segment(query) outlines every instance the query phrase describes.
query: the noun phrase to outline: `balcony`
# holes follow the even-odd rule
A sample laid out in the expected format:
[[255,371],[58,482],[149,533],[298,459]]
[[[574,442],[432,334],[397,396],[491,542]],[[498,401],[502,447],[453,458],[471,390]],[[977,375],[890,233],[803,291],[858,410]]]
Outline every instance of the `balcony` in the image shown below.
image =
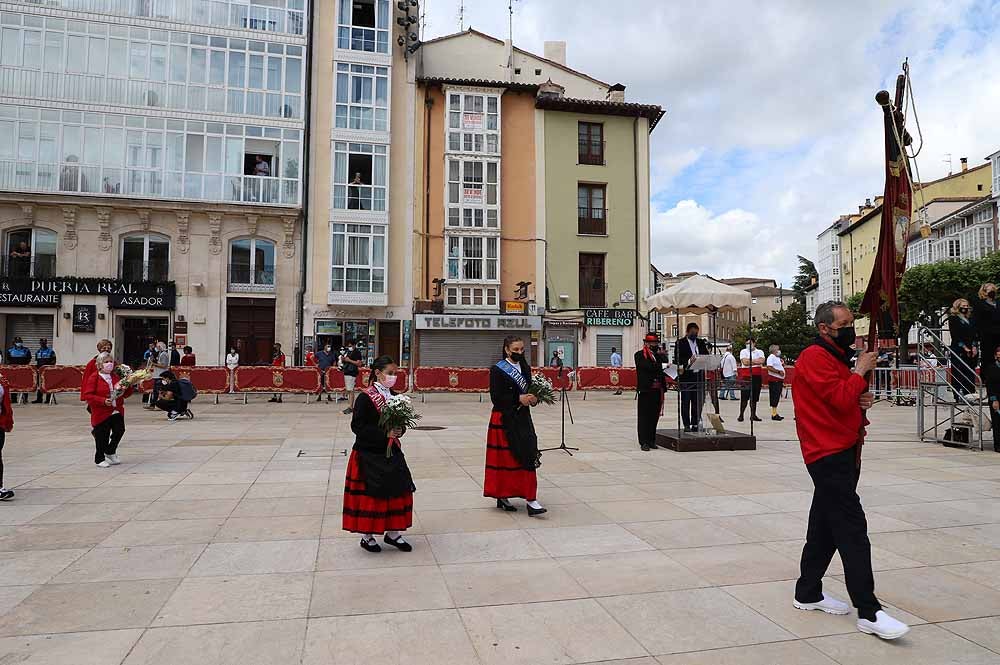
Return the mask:
[[273,266],[264,268],[252,267],[247,264],[229,264],[228,271],[228,288],[229,292],[252,293],[275,293],[275,270]]
[[578,141],[578,163],[582,165],[605,165],[605,142],[582,139]]
[[2,273],[4,277],[13,278],[50,278],[56,276],[56,257],[52,255],[39,255],[32,257],[21,257],[7,256],[3,258]]
[[119,274],[122,281],[129,282],[164,282],[169,280],[169,261],[165,259],[159,259],[148,261],[126,259],[121,261],[119,265]]
[[271,204],[294,205],[298,203],[298,181],[273,177],[245,175],[240,177],[226,177],[226,184],[223,194],[224,200],[237,202]]
[[578,207],[578,235],[596,235],[603,236],[607,235],[606,213],[606,209],[600,208]]

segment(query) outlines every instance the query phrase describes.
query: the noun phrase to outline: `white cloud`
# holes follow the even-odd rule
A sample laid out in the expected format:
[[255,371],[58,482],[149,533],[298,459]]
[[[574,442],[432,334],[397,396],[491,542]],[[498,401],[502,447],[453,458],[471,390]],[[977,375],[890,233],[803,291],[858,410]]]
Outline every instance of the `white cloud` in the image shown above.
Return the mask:
[[[666,271],[696,270],[719,275],[757,273],[789,281],[797,266],[795,254],[816,255],[815,236],[838,217],[882,191],[882,115],[873,98],[877,89],[892,89],[901,59],[909,56],[925,144],[918,163],[925,181],[947,174],[944,153],[951,153],[955,170],[960,156],[968,156],[972,167],[1000,146],[1000,77],[991,75],[1000,59],[1000,3],[983,0],[843,0],[837,3],[757,0],[744,2],[724,0],[631,0],[608,12],[608,0],[519,0],[515,2],[514,37],[518,46],[541,53],[543,40],[567,40],[568,64],[609,82],[624,82],[629,100],[661,104],[668,112],[652,135],[652,192],[662,209],[653,211],[653,233],[666,247],[653,250],[653,259]],[[500,0],[465,0],[466,24],[504,38],[507,33],[507,3]],[[458,31],[458,0],[430,0],[428,37]],[[707,225],[709,248],[692,247],[674,232],[663,238],[660,227],[695,220]],[[747,228],[769,244],[750,258],[736,251]]]

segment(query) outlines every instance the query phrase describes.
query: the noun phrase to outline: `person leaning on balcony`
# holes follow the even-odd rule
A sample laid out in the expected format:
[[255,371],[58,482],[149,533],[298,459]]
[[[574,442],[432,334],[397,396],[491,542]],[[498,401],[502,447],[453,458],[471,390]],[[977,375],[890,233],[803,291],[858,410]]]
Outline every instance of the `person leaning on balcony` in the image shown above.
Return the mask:
[[13,277],[28,277],[30,274],[30,266],[31,252],[27,242],[22,241],[10,250],[9,259],[9,275]]
[[997,286],[992,283],[985,283],[980,287],[977,298],[972,300],[972,321],[982,349],[995,349],[1000,343],[1000,305],[997,300]]
[[949,313],[948,322],[948,327],[951,339],[950,346],[952,361],[952,374],[951,379],[952,387],[958,399],[976,391],[975,369],[978,364],[978,352],[976,346],[977,333],[973,323],[970,319],[971,308],[969,302],[963,298],[955,300]]
[[269,165],[262,155],[256,155],[253,173],[254,176],[269,177],[270,175],[270,167]]

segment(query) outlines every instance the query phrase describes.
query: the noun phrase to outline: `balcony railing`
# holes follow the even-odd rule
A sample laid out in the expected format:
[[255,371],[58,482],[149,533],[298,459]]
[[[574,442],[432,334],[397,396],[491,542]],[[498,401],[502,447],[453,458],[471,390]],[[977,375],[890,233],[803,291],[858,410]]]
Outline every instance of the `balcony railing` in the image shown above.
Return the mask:
[[600,208],[578,207],[578,234],[583,235],[607,235],[606,213],[606,209]]
[[578,144],[578,163],[588,165],[605,165],[605,142],[581,139]]
[[270,293],[275,291],[275,272],[274,267],[251,267],[249,264],[229,264],[229,292],[245,292]]
[[38,255],[31,257],[17,257],[9,255],[3,258],[2,272],[4,277],[15,278],[47,278],[55,276],[56,257],[51,255]]
[[119,273],[122,281],[137,282],[145,281],[158,282],[164,282],[169,280],[169,261],[165,259],[159,260],[146,261],[138,260],[122,260],[119,265]]

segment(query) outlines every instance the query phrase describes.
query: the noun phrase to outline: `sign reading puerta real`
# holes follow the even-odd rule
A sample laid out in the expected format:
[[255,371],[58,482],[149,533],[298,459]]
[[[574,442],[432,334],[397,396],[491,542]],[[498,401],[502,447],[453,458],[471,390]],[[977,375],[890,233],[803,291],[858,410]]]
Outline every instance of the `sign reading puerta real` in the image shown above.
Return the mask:
[[129,282],[116,279],[100,278],[58,277],[41,279],[21,278],[0,278],[0,306],[45,307],[59,308],[63,295],[107,297],[108,307],[112,309],[132,309],[173,310],[176,306],[176,291],[174,283]]

